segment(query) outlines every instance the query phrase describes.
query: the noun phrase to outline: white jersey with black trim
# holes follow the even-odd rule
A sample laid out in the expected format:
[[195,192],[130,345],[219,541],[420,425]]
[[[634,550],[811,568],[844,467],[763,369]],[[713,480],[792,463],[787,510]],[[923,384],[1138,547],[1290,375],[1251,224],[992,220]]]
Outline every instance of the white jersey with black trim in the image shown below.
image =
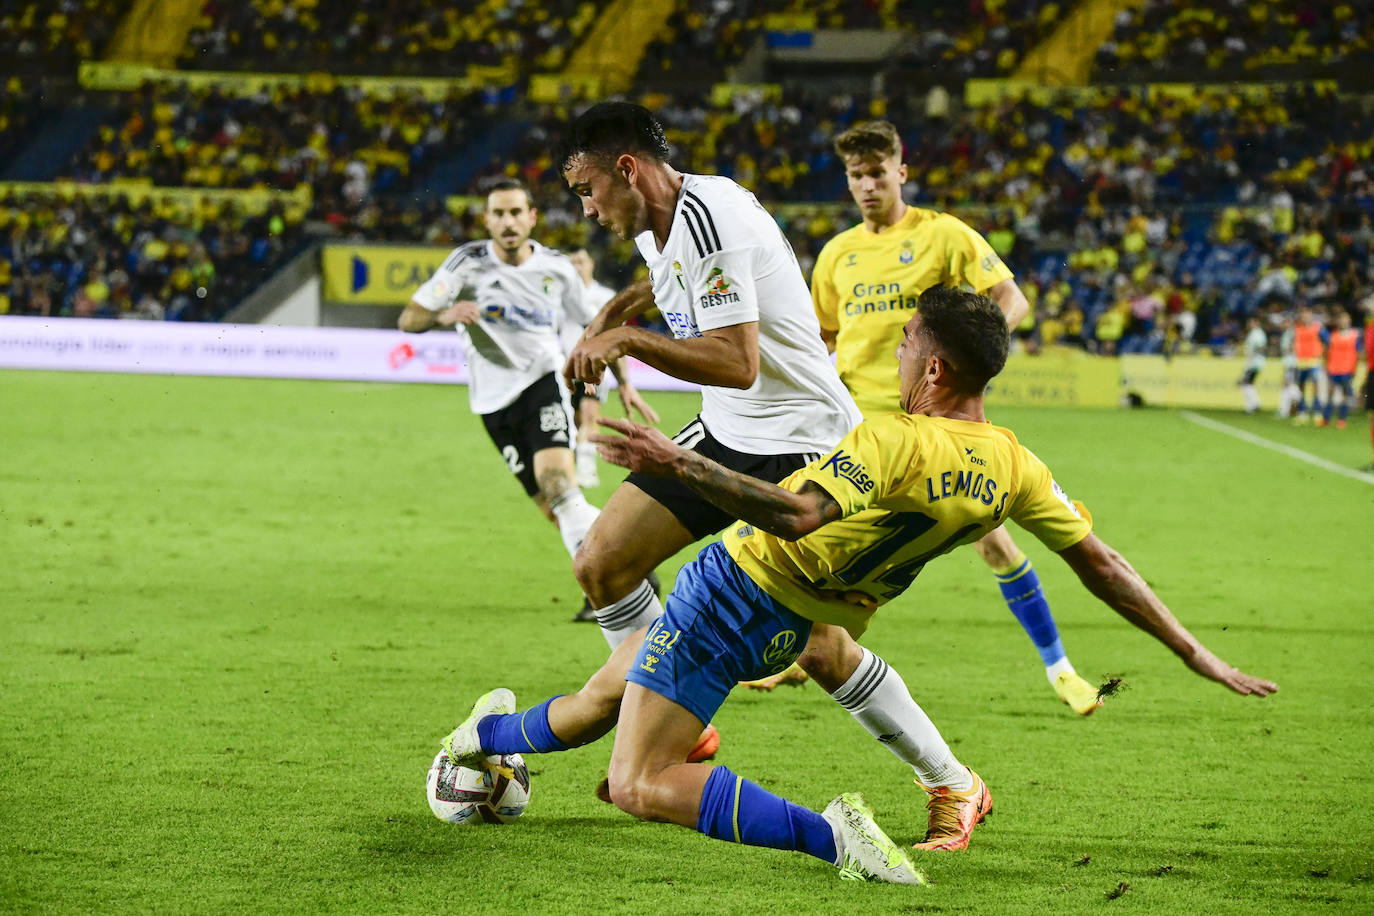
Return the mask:
[[757,321],[760,371],[749,389],[702,386],[702,420],[715,438],[736,451],[765,455],[827,451],[863,419],[837,373],[822,342],[809,291],[790,246],[775,221],[750,192],[726,177],[685,174],[668,238],[661,253],[651,231],[637,236],[636,243],[649,268],[656,305],[676,338],[698,337],[705,331]]
[[473,241],[455,248],[437,271],[413,295],[411,300],[434,313],[447,309],[466,291],[477,303],[481,315],[476,323],[458,326],[469,371],[470,406],[474,413],[487,415],[511,404],[521,393],[542,376],[561,370],[565,359],[558,334],[565,323],[588,323],[595,312],[587,312],[582,282],[571,261],[563,254],[532,241],[533,254],[517,267],[499,259],[490,240]]
[[[565,354],[569,354],[580,340],[587,324],[616,293],[616,291],[594,280],[590,285],[583,285],[584,302],[587,312],[586,320],[570,320],[565,322],[560,332],[561,343]],[[618,387],[618,383],[613,373],[608,371],[604,376],[601,384],[596,386],[598,397],[604,396],[605,391]]]
[[582,284],[585,312],[585,321],[580,317],[570,316],[561,329],[560,334],[564,352],[569,354],[580,339],[587,324],[616,293],[610,288],[594,280],[590,285]]

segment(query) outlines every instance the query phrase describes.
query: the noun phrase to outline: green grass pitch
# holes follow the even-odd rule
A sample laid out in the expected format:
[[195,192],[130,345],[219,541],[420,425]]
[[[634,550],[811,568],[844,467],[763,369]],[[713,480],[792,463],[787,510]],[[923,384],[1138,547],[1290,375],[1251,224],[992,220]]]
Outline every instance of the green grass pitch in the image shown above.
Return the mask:
[[[1282,684],[1271,699],[1241,698],[1201,679],[1086,593],[1061,562],[1018,533],[1043,577],[1071,658],[1088,678],[1122,677],[1127,688],[1086,721],[1055,701],[1035,654],[972,550],[932,563],[908,594],[881,612],[865,641],[893,664],[965,761],[986,777],[997,806],[966,852],[925,858],[932,887],[853,886],[804,855],[729,846],[676,827],[637,822],[593,798],[610,744],[530,760],[534,794],[526,817],[511,827],[449,827],[428,813],[422,783],[438,741],[486,688],[509,685],[525,705],[578,686],[607,654],[597,629],[569,622],[580,600],[559,540],[510,478],[459,390],[441,387],[3,372],[0,387],[0,910],[8,912],[546,913],[1225,912],[1374,911],[1374,783],[1367,772],[1374,755],[1374,592],[1367,565],[1374,540],[1374,487],[1195,425],[1175,412],[1002,409],[992,413],[1048,462],[1067,491],[1091,507],[1099,534],[1128,557],[1192,631],[1229,662]],[[732,694],[716,720],[725,739],[718,762],[815,809],[843,790],[863,790],[894,837],[913,840],[924,830],[923,799],[906,770],[813,685],[768,696]],[[1351,468],[1368,462],[1367,420],[1356,413],[1348,430],[1295,429],[1270,417],[1210,416]],[[695,397],[651,396],[671,430],[692,416]],[[599,504],[620,478],[604,464]],[[664,565],[665,584],[687,553]]]

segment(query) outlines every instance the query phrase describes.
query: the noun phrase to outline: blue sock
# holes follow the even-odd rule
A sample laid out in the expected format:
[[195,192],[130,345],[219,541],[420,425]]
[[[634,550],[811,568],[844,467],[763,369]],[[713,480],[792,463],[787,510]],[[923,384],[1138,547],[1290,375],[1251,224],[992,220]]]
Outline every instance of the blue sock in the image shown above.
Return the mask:
[[1022,625],[1036,647],[1044,663],[1047,667],[1065,658],[1065,653],[1039,579],[1028,558],[1023,555],[1020,562],[1009,570],[995,573],[999,586],[1010,610]]
[[714,838],[750,845],[805,852],[831,864],[835,863],[837,852],[830,824],[818,813],[790,802],[733,773],[727,767],[717,766],[712,771],[704,788],[697,823],[698,831]]
[[568,746],[552,733],[548,719],[548,707],[557,696],[519,713],[486,716],[477,723],[477,733],[482,750],[488,754],[523,753],[543,753],[566,750]]

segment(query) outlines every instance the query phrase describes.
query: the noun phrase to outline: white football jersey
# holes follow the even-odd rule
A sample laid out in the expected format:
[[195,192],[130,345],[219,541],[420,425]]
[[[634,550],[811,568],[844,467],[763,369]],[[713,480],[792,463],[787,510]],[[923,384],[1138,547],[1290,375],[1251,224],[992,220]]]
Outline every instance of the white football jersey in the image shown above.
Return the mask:
[[471,325],[458,325],[470,376],[469,392],[472,412],[486,415],[511,404],[524,390],[544,375],[560,372],[565,361],[558,333],[565,323],[587,324],[595,313],[586,310],[582,281],[567,256],[532,241],[533,255],[517,267],[498,259],[490,239],[466,243],[453,250],[440,268],[411,296],[414,302],[435,313],[451,306],[466,290],[477,303],[481,313],[479,320]]
[[[587,310],[587,317],[585,321],[571,320],[565,322],[560,333],[564,353],[569,355],[580,339],[586,325],[617,292],[594,280],[590,286],[583,285],[584,304]],[[602,383],[596,386],[597,397],[603,396],[605,391],[618,387],[618,383],[613,373],[607,370],[603,378]]]
[[707,428],[722,444],[741,452],[765,455],[827,451],[863,419],[839,377],[823,343],[809,292],[794,255],[780,228],[751,192],[726,177],[686,174],[668,238],[661,253],[651,231],[637,236],[636,243],[649,268],[656,305],[676,338],[700,337],[703,331],[758,321],[759,372],[750,389],[702,386],[702,417]]

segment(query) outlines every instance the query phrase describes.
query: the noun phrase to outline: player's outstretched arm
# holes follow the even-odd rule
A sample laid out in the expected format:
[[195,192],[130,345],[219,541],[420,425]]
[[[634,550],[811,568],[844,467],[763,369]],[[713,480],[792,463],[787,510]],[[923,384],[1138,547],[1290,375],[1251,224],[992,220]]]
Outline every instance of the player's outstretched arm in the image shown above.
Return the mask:
[[636,472],[678,478],[712,503],[756,527],[787,540],[796,540],[842,515],[839,504],[822,488],[809,481],[800,492],[793,492],[768,482],[732,471],[693,451],[683,448],[654,428],[626,420],[601,417],[597,421],[601,426],[620,432],[621,436],[592,435],[604,460]]
[[1149,633],[1169,647],[1196,673],[1220,683],[1239,693],[1265,696],[1279,689],[1275,683],[1249,675],[1229,665],[1210,651],[1177,620],[1144,580],[1124,558],[1094,534],[1090,533],[1083,540],[1059,553],[1093,594],[1139,628]]

